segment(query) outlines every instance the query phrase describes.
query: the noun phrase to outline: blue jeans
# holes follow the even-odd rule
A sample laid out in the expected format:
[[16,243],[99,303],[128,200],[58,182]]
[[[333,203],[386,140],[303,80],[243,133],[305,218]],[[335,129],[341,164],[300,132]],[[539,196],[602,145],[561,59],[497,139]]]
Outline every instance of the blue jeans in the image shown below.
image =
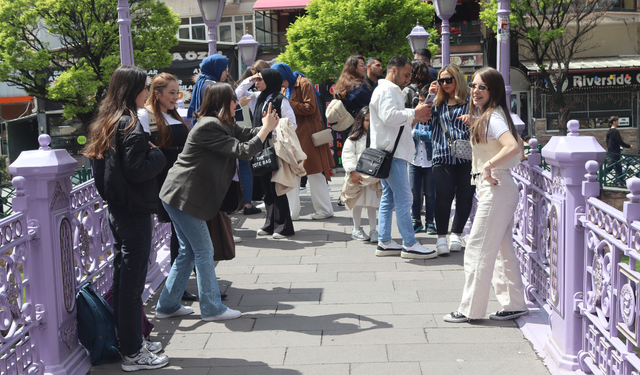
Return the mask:
[[251,168],[250,169],[249,161],[240,159],[238,159],[238,172],[239,178],[243,186],[244,195],[246,204],[251,204],[252,206],[253,182]]
[[409,180],[407,168],[407,161],[397,158],[393,158],[389,178],[381,180],[383,190],[379,210],[379,241],[385,242],[391,240],[391,229],[393,212],[395,207],[396,215],[397,225],[405,246],[412,246],[417,242],[414,234],[410,211],[413,200],[413,196],[409,184]]
[[221,302],[220,292],[215,272],[213,261],[214,250],[207,224],[204,220],[198,219],[174,207],[162,202],[173,222],[180,245],[179,254],[172,266],[155,309],[160,312],[170,314],[178,310],[181,306],[180,301],[182,297],[195,263],[201,313],[201,317],[210,317],[219,315],[225,312],[227,308]]
[[420,218],[422,207],[422,198],[423,192],[426,197],[426,205],[425,224],[432,223],[434,219],[435,191],[435,182],[432,167],[426,168],[420,167],[410,164],[409,167],[409,177],[412,188],[413,198],[413,204],[411,209],[413,222],[421,222]]

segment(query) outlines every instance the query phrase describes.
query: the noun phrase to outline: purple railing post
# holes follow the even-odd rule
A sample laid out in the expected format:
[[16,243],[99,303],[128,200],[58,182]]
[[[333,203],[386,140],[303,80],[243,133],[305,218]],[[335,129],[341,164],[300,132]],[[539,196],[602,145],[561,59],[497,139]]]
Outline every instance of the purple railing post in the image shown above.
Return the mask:
[[551,175],[554,194],[554,209],[558,215],[558,230],[557,246],[552,246],[550,252],[550,296],[548,302],[553,311],[550,316],[551,336],[545,346],[545,348],[559,367],[571,370],[579,369],[577,354],[581,350],[582,336],[581,315],[574,313],[574,295],[582,290],[585,265],[584,254],[584,230],[575,217],[584,213],[585,199],[582,193],[585,163],[590,160],[603,161],[606,153],[593,136],[578,136],[579,122],[573,119],[566,125],[570,133],[566,136],[554,136],[542,150],[542,155],[551,166]]
[[64,150],[52,150],[49,146],[51,139],[49,135],[44,134],[39,136],[38,140],[41,147],[37,150],[22,152],[15,162],[8,167],[11,175],[24,177],[24,186],[29,205],[28,219],[39,224],[39,238],[31,243],[30,251],[26,265],[31,276],[32,304],[41,304],[44,308],[42,323],[33,333],[32,339],[39,344],[41,358],[45,366],[45,373],[59,375],[86,374],[91,366],[85,351],[78,341],[75,301],[76,287],[75,268],[76,264],[73,254],[73,238],[69,200],[71,185],[70,177],[79,164]]

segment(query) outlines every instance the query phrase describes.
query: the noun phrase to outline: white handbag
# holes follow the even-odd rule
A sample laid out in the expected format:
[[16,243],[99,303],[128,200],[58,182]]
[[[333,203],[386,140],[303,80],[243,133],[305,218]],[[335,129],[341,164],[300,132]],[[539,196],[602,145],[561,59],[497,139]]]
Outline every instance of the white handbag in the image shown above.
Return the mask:
[[330,128],[328,128],[321,131],[315,133],[311,135],[312,141],[315,147],[321,146],[322,145],[327,144],[333,141],[333,136]]

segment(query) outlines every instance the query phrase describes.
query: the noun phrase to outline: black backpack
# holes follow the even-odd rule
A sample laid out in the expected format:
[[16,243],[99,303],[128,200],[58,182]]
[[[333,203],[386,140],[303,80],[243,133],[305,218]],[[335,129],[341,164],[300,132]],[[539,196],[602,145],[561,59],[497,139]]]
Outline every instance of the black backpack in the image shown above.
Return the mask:
[[79,339],[81,343],[90,353],[90,357],[92,365],[98,365],[117,361],[121,360],[115,328],[112,309],[103,298],[96,293],[91,287],[88,282],[81,288],[76,297],[78,332]]

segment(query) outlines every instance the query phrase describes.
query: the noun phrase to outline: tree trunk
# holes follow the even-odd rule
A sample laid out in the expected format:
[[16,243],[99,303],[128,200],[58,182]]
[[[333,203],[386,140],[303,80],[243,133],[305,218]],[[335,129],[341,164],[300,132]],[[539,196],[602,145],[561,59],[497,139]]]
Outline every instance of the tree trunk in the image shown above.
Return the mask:
[[567,135],[567,124],[570,118],[570,114],[571,114],[570,110],[565,107],[560,109],[558,118],[558,122],[560,135],[564,136]]

